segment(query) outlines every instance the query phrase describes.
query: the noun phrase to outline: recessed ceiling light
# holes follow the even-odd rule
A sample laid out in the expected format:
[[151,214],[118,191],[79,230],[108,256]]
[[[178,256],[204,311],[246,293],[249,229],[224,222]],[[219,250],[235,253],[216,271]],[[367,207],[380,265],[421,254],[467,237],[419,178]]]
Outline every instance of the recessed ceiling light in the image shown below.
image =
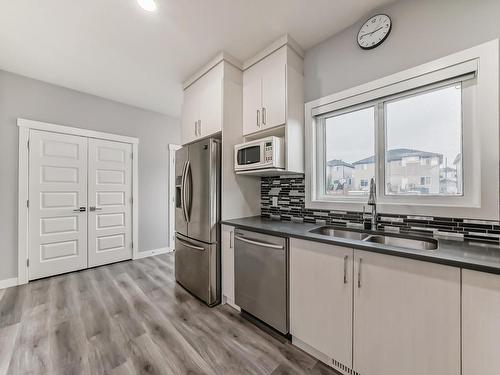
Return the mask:
[[154,0],[137,0],[138,4],[145,10],[151,12],[152,12],[156,11],[157,7],[157,6]]

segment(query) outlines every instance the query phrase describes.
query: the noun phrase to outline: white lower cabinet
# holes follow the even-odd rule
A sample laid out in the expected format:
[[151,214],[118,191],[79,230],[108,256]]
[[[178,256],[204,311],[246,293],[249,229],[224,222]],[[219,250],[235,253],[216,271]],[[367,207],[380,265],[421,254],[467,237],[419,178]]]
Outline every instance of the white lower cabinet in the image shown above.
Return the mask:
[[225,225],[222,225],[222,244],[221,248],[222,280],[222,302],[234,306],[234,236],[234,227]]
[[296,239],[291,239],[290,244],[290,331],[294,339],[298,339],[314,349],[348,367],[352,367],[352,265],[353,253],[352,249]]
[[354,294],[354,333],[353,342],[354,370],[361,375],[460,375],[460,269],[431,263],[363,251],[354,250],[355,287]]
[[292,239],[290,249],[290,329],[295,343],[345,374],[376,375],[460,375],[460,269],[436,264],[309,241]]
[[500,275],[491,274],[468,270],[462,270],[462,335],[463,339],[462,354],[462,360],[463,364],[462,375],[500,375]]

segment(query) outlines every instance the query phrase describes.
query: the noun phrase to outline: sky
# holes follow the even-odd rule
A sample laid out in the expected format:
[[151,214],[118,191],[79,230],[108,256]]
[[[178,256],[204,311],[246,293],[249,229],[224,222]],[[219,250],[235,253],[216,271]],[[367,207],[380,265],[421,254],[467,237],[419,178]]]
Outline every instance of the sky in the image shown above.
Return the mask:
[[[448,166],[452,166],[453,161],[461,149],[462,140],[461,111],[461,85],[457,85],[439,89],[422,95],[412,96],[386,103],[386,141],[388,149],[403,148],[408,148],[440,153],[448,160]],[[341,159],[350,163],[374,155],[374,108],[365,109],[334,117],[328,118],[326,122],[327,160]]]

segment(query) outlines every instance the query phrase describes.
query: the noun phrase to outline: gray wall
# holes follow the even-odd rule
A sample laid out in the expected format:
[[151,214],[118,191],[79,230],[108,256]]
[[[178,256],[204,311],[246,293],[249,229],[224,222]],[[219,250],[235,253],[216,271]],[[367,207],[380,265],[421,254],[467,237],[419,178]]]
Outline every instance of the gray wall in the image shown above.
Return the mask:
[[309,101],[427,62],[496,38],[500,38],[500,0],[402,0],[379,9],[379,12],[387,13],[393,20],[393,28],[391,34],[383,44],[374,50],[366,51],[360,49],[357,45],[356,39],[359,28],[364,21],[372,12],[356,24],[307,51],[305,59],[305,100]]
[[18,129],[16,123],[18,117],[124,135],[138,137],[139,142],[139,251],[168,247],[168,143],[180,143],[180,121],[175,118],[49,84],[0,70],[0,262],[0,280],[17,276],[17,217],[18,181]]

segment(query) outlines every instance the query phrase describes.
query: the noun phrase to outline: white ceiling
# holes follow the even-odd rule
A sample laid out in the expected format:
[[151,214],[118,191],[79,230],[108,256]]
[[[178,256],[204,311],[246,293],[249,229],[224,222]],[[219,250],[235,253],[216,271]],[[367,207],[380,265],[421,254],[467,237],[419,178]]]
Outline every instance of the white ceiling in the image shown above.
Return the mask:
[[156,13],[144,12],[137,4],[136,0],[0,0],[0,68],[44,81],[170,115],[179,116],[182,99],[182,82],[218,52],[224,50],[241,60],[245,60],[287,32],[306,49],[349,26],[372,10],[393,0],[157,0],[158,9]]

